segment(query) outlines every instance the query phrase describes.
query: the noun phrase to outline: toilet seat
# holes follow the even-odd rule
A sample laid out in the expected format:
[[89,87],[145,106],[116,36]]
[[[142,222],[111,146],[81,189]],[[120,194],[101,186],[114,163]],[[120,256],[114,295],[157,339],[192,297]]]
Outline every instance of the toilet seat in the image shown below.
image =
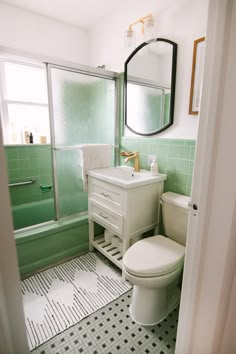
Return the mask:
[[169,273],[175,270],[183,264],[185,251],[185,247],[167,237],[160,235],[150,237],[140,240],[133,245],[127,250],[123,259],[123,264],[127,272],[140,277],[152,277],[164,275]]

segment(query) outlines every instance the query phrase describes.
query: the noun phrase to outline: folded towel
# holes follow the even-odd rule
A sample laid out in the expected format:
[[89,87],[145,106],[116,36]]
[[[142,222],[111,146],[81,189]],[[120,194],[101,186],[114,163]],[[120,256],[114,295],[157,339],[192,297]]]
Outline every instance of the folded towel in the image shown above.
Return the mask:
[[81,163],[80,163],[82,170],[82,176],[84,192],[88,190],[88,174],[87,176],[88,171],[93,169],[111,167],[113,146],[108,144],[89,144],[85,145],[81,145],[80,148],[80,159]]

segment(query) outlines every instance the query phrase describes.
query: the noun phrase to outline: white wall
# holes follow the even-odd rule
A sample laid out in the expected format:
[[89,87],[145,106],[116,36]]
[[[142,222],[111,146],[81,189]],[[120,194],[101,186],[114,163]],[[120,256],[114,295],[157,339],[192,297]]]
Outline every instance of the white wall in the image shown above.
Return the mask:
[[[22,51],[93,66],[105,64],[107,69],[119,72],[124,72],[124,63],[131,51],[124,48],[124,32],[130,23],[151,12],[157,20],[158,37],[168,38],[178,43],[177,74],[174,125],[166,131],[158,135],[158,137],[196,139],[198,122],[198,116],[188,115],[188,109],[191,74],[193,41],[205,35],[206,31],[207,13],[208,0],[161,0],[157,1],[149,0],[128,0],[121,3],[121,9],[95,27],[94,30],[88,33],[74,26],[70,26],[63,23],[10,6],[0,3],[0,45],[17,49]],[[141,34],[139,25],[135,26]]]
[[31,12],[25,11],[15,7],[2,4],[0,4],[0,46],[10,47],[22,51],[34,54],[75,62],[86,65],[88,64],[88,33],[74,26],[71,26],[58,21],[55,21],[46,17],[34,14]]
[[170,39],[174,41],[178,44],[177,71],[176,94],[175,108],[174,125],[165,132],[158,134],[158,137],[196,139],[198,122],[198,116],[188,115],[189,96],[191,75],[192,59],[193,41],[198,38],[205,36],[206,32],[208,0],[178,0],[176,1],[164,0],[155,1],[131,0],[123,2],[123,8],[108,19],[104,21],[92,31],[90,33],[90,65],[95,66],[105,64],[107,69],[113,70],[119,72],[124,72],[124,63],[130,52],[124,48],[124,32],[128,27],[128,25],[137,19],[151,12],[157,20],[157,37],[162,37]]

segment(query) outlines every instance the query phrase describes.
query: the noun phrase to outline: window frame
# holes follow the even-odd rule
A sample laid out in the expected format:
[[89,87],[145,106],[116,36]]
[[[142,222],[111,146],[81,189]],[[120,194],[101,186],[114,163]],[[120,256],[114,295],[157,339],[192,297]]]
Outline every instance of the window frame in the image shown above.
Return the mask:
[[[48,115],[49,113],[49,106],[48,89],[47,92],[47,103],[44,103],[33,101],[11,100],[6,98],[7,94],[6,93],[6,79],[4,65],[6,63],[11,63],[19,65],[37,68],[44,69],[46,78],[46,68],[45,64],[39,62],[35,63],[29,62],[25,60],[20,60],[9,58],[6,56],[0,56],[0,104],[1,102],[0,109],[0,117],[2,124],[2,130],[4,145],[27,145],[23,142],[15,144],[11,142],[10,133],[11,135],[9,124],[10,118],[9,120],[9,115],[8,104],[16,104],[29,106],[44,107],[48,108]],[[50,116],[49,118],[49,131],[50,129]],[[49,138],[50,140],[50,135]]]

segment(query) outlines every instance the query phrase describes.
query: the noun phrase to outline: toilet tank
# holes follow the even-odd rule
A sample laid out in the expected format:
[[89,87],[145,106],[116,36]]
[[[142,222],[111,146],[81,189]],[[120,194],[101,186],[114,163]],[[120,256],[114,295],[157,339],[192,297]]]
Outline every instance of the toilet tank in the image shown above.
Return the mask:
[[161,199],[163,203],[162,210],[163,220],[165,235],[177,242],[183,245],[187,244],[186,243],[187,230],[188,220],[188,216],[189,212],[188,208],[188,204],[190,200],[190,197],[171,192],[167,192],[162,194]]

